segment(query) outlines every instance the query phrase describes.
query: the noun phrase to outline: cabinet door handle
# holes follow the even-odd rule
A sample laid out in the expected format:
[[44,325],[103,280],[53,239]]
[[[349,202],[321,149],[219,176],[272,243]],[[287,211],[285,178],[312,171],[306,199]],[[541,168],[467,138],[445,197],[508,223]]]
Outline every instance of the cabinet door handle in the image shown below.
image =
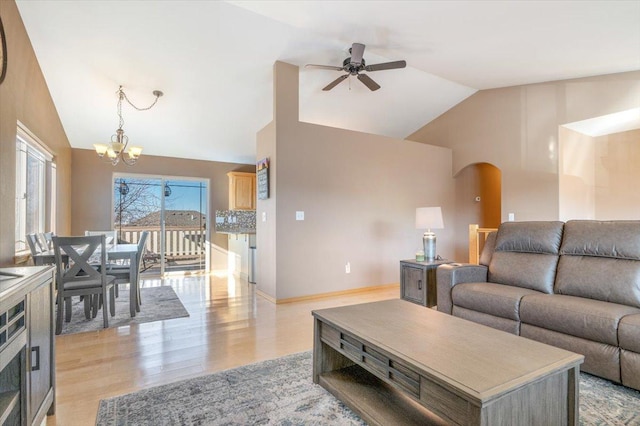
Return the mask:
[[[38,346],[31,348],[31,350],[32,358],[31,356],[32,366],[31,371],[38,371],[40,368],[40,348],[41,347]],[[33,359],[33,354],[35,351],[35,362]]]
[[422,280],[418,280],[418,289],[421,290],[422,288]]

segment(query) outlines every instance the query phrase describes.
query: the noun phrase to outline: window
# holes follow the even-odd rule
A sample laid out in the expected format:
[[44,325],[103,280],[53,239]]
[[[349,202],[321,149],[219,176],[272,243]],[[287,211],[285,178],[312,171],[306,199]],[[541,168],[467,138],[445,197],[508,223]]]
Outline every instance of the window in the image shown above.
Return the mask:
[[[47,221],[56,216],[47,213],[51,211],[51,206],[55,206],[55,201],[53,195],[56,185],[47,185],[48,181],[55,177],[55,169],[52,162],[52,156],[38,139],[19,123],[16,142],[16,196],[15,209],[16,217],[15,252],[19,253],[29,249],[26,240],[26,235],[32,233],[45,232]],[[50,223],[49,228],[53,230]]]

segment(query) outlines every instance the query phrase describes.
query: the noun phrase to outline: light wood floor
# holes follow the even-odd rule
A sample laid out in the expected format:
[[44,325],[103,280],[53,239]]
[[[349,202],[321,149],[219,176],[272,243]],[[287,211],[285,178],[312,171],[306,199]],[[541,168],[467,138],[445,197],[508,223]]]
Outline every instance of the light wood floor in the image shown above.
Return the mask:
[[57,390],[56,416],[47,417],[47,425],[94,425],[99,401],[105,398],[255,362],[311,349],[313,340],[313,325],[311,310],[336,306],[395,298],[399,297],[399,287],[388,287],[354,294],[276,305],[255,294],[254,285],[234,277],[194,276],[142,281],[144,287],[167,285],[172,286],[189,312],[190,317],[56,337],[56,368]]

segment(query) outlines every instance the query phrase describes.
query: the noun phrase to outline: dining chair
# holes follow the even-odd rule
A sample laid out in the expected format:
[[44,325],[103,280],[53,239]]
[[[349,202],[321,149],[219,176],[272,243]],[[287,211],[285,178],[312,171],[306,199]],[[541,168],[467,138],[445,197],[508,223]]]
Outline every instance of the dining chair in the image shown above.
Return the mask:
[[140,274],[142,269],[143,257],[147,239],[149,235],[149,231],[143,231],[137,244],[137,265],[135,266],[137,269],[137,280],[133,284],[131,281],[131,269],[130,265],[124,264],[113,264],[111,263],[107,265],[107,273],[115,277],[116,291],[116,297],[118,294],[118,288],[119,284],[124,284],[128,283],[132,286],[135,286],[136,302],[136,311],[140,312],[140,306],[141,302],[139,280],[140,282]]
[[104,235],[106,236],[106,244],[109,245],[115,245],[118,243],[117,234],[117,230],[99,231],[94,231],[86,230],[85,232],[85,236]]
[[[62,328],[63,312],[67,323],[71,321],[71,296],[84,296],[86,318],[95,318],[101,299],[103,303],[103,316],[104,328],[108,328],[107,299],[107,293],[109,293],[109,308],[111,316],[115,316],[115,304],[114,283],[115,277],[106,274],[106,260],[107,256],[105,235],[98,235],[94,236],[52,237],[57,270],[56,274],[58,290],[57,302],[58,308],[56,320],[56,334],[61,334]],[[97,256],[100,260],[100,270],[96,269],[88,260]],[[69,260],[69,267],[65,269],[64,264],[65,255]]]
[[37,234],[35,233],[31,233],[26,235],[27,242],[32,256],[39,254],[43,251],[38,241]]
[[45,233],[37,233],[36,235],[36,239],[41,251],[47,251],[51,249],[53,248],[49,246],[49,242],[47,240]]
[[47,233],[42,233],[42,235],[44,239],[44,243],[47,250],[52,250],[53,248],[52,238],[53,236],[53,232],[45,232]]

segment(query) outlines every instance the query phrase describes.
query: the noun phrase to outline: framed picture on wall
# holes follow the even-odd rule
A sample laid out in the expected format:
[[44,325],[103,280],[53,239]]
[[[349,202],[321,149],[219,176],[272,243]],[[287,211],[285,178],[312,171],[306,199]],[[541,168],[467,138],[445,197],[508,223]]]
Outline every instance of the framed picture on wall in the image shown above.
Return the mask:
[[257,162],[256,166],[257,172],[256,176],[257,180],[257,194],[259,200],[264,200],[269,198],[269,158],[265,158]]

